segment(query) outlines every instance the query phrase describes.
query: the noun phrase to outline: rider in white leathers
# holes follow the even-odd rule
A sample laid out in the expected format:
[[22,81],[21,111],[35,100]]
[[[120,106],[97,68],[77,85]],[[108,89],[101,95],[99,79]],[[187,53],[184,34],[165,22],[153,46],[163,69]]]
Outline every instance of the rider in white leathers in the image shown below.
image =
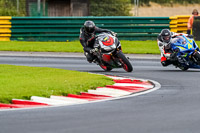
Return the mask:
[[161,63],[163,66],[167,66],[174,63],[177,60],[176,55],[176,53],[179,51],[175,51],[171,49],[171,43],[172,39],[176,37],[177,36],[183,35],[188,36],[188,34],[181,33],[169,32],[171,31],[167,29],[163,29],[160,34],[159,34],[157,39],[157,43],[159,47],[159,49],[161,53]]

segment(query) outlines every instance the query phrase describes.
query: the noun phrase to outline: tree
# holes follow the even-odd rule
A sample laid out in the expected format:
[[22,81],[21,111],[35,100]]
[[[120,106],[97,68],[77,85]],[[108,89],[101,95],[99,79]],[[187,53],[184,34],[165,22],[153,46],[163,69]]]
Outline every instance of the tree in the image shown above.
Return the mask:
[[131,9],[131,0],[102,0],[101,1],[97,0],[90,0],[90,15],[93,16],[130,16],[131,14],[129,13]]
[[25,0],[19,0],[19,3],[20,7],[18,12],[17,10],[17,0],[0,0],[0,16],[25,16]]

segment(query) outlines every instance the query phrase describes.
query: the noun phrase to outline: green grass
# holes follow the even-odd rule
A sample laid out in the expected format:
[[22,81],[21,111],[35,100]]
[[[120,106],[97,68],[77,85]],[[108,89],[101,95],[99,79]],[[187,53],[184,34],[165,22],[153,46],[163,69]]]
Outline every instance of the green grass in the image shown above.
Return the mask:
[[133,54],[160,54],[159,47],[158,49],[157,41],[121,41],[122,49],[124,53]]
[[[38,52],[83,52],[83,50],[82,46],[79,41],[65,42],[32,42],[14,41],[11,41],[7,42],[0,42],[0,51],[19,51]],[[161,54],[157,45],[157,41],[128,41],[122,40],[121,43],[123,52],[126,54]],[[200,44],[200,41],[197,41],[197,44]]]
[[111,86],[114,82],[113,83],[112,79],[106,77],[102,75],[98,75],[84,72],[71,71],[67,70],[53,68],[37,67],[18,66],[10,65],[0,65],[0,100],[1,103],[10,103],[11,99],[15,98],[16,99],[30,99],[30,97],[35,95],[36,96],[48,97],[51,95],[67,95],[68,93],[75,94],[79,94],[79,92],[87,91],[89,89],[94,89],[99,86],[104,86],[110,84]]
[[0,51],[17,51],[40,52],[83,52],[83,49],[79,41],[69,42],[32,42],[14,41],[2,42],[4,41],[0,42]]
[[[8,42],[0,42],[0,51],[20,51],[45,52],[83,52],[83,49],[79,41],[65,42],[31,42],[12,41]],[[123,41],[123,40],[121,41],[123,52],[125,53],[134,54],[132,53],[141,54],[159,54],[159,50],[156,41]]]

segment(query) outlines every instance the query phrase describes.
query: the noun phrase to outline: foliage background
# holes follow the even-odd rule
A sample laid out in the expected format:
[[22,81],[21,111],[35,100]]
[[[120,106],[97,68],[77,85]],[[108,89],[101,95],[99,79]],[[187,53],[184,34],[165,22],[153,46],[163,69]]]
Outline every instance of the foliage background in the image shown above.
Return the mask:
[[[136,0],[89,0],[90,6],[90,15],[93,16],[130,16],[131,14],[129,13],[131,9],[134,5],[134,1]],[[26,16],[26,0],[0,0],[0,16]],[[200,4],[200,0],[139,0],[139,5],[141,6],[145,5],[146,6],[150,6],[150,2],[154,2],[160,4],[168,5],[169,6],[175,3],[182,4]],[[19,9],[17,12],[17,1],[19,1]]]
[[102,0],[101,1],[97,0],[90,0],[90,15],[93,16],[129,16],[132,15],[128,12],[131,10],[131,0]]
[[25,4],[26,0],[19,0],[19,9],[17,12],[17,0],[0,0],[0,16],[24,16],[26,15]]
[[[200,3],[200,0],[139,0],[139,4],[142,5],[150,5],[150,2],[154,2],[160,4],[169,4],[167,5],[171,4],[169,5],[177,3],[180,4],[195,4]],[[130,0],[132,1],[130,2],[134,4],[134,1],[136,0]]]

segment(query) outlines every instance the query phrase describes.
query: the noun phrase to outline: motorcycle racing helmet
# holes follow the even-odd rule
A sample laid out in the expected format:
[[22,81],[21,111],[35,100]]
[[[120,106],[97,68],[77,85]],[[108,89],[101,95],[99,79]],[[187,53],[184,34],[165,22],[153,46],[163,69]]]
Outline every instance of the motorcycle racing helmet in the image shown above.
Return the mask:
[[86,21],[84,24],[84,28],[87,33],[93,33],[95,31],[95,27],[96,27],[93,21]]
[[171,32],[167,29],[163,29],[160,34],[161,35],[161,39],[164,43],[166,45],[170,44],[172,37],[171,36]]

